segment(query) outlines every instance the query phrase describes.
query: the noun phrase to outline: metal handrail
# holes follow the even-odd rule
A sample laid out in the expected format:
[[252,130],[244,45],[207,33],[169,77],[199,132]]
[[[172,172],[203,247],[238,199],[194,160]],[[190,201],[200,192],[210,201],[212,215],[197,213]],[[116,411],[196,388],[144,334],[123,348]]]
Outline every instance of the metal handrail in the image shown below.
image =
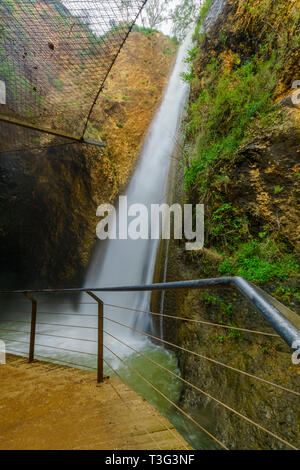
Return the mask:
[[[104,342],[104,334],[107,334],[125,346],[134,351],[165,371],[169,373],[221,406],[248,422],[290,448],[298,450],[295,446],[268,428],[262,425],[238,410],[218,399],[157,362],[138,350],[104,330],[104,319],[130,329],[162,343],[177,348],[211,363],[223,367],[280,390],[299,396],[299,392],[237,368],[233,366],[175,344],[112,319],[104,315],[104,306],[123,308],[119,306],[104,303],[102,299],[98,296],[100,292],[130,292],[184,289],[230,288],[239,291],[256,310],[261,313],[266,320],[286,343],[295,350],[300,346],[300,317],[263,290],[241,277],[237,276],[174,282],[168,282],[144,285],[88,288],[36,289],[0,290],[0,294],[16,294],[26,297],[31,303],[31,319],[25,323],[30,324],[30,330],[26,331],[30,336],[29,341],[7,338],[11,342],[16,342],[28,345],[29,351],[28,358],[31,363],[34,359],[36,346],[83,354],[93,357],[97,360],[97,383],[103,382],[105,377],[103,367],[104,363],[119,376],[118,372],[104,359],[104,348],[136,374],[138,377],[169,402],[187,418],[227,450],[228,448],[162,392],[150,381],[136,370],[127,362],[110,349]],[[35,294],[69,294],[86,292],[95,302],[88,302],[98,306],[98,312],[92,316],[97,318],[97,326],[77,325],[81,328],[89,328],[97,330],[97,336],[95,340],[76,338],[44,333],[35,330],[39,324],[49,324],[44,322],[37,322],[38,307],[39,301]],[[91,341],[97,344],[97,351],[94,353],[44,344],[36,343],[36,336],[54,336],[59,338],[76,339],[83,341]],[[170,317],[171,316],[142,310],[135,310],[140,312]],[[80,365],[63,359],[63,363],[73,366]],[[253,330],[244,330],[253,333],[267,334],[269,333]],[[194,321],[194,320],[174,316],[175,319]],[[49,356],[43,356],[37,352],[37,357],[49,359]],[[10,350],[24,354],[24,351],[18,351],[10,348]],[[219,326],[210,322],[203,322],[210,325]],[[52,323],[48,325],[69,326]],[[95,368],[83,366],[91,371]]]
[[190,288],[204,289],[211,288],[233,288],[238,290],[264,317],[273,328],[291,348],[295,348],[295,344],[300,344],[300,317],[281,303],[258,287],[241,277],[237,276],[226,277],[203,279],[186,281],[168,282],[143,285],[123,286],[109,287],[77,288],[47,289],[29,289],[7,290],[1,290],[0,294],[32,294],[36,293],[49,294],[72,293],[78,293],[82,292],[91,294],[93,292],[121,292],[167,290]]

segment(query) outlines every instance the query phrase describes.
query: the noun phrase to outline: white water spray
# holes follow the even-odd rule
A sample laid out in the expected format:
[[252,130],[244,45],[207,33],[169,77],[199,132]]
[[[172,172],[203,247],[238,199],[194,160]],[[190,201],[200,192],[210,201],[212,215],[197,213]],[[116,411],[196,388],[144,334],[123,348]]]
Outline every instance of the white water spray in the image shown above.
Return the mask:
[[[175,144],[177,131],[181,120],[183,109],[187,99],[188,91],[188,85],[182,81],[181,75],[186,69],[184,58],[191,41],[191,33],[179,49],[174,67],[160,107],[155,116],[144,142],[139,163],[125,192],[129,205],[136,203],[142,203],[149,208],[151,204],[161,204],[166,200],[167,177],[171,155]],[[98,241],[85,282],[86,287],[96,287],[134,285],[152,283],[158,240],[129,240],[117,240]],[[150,292],[136,293],[98,293],[105,303],[115,304],[130,308],[145,310],[149,309]],[[151,330],[151,316],[141,313],[134,313],[128,310],[105,307],[105,316],[122,323],[146,331]],[[141,336],[122,326],[106,321],[105,329],[129,344],[145,342],[145,337]],[[114,341],[114,346],[120,354],[120,348]],[[105,338],[105,342],[111,343],[109,336]]]

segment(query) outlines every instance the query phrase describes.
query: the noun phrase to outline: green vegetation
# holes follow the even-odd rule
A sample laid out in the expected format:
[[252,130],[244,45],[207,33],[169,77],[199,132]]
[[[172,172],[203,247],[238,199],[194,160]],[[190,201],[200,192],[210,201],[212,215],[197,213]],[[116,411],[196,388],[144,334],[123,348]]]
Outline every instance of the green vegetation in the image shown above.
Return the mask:
[[217,337],[217,341],[223,345],[226,339],[238,340],[243,339],[240,331],[235,329],[239,326],[235,324],[231,321],[232,313],[233,304],[218,296],[211,295],[209,292],[204,292],[201,294],[201,298],[204,304],[215,312],[217,311],[221,316],[222,320],[217,321],[221,325],[226,325],[232,327],[231,329],[223,330],[223,334],[218,333],[216,337],[212,336],[212,339]]
[[182,41],[191,27],[191,24],[197,16],[198,11],[199,7],[199,2],[196,0],[181,0],[171,12],[171,17],[173,24],[172,32],[178,41]]
[[87,127],[86,133],[86,137],[92,140],[98,140],[99,138],[99,132],[97,128],[89,121]]
[[299,266],[296,261],[295,256],[291,253],[286,253],[286,248],[269,238],[265,241],[261,242],[254,240],[241,244],[231,257],[225,259],[219,266],[219,273],[222,275],[236,275],[244,277],[250,281],[260,283],[278,280],[286,280],[291,276],[299,274]]
[[[220,275],[239,275],[258,283],[286,280],[299,274],[299,266],[289,244],[273,230],[266,226],[253,229],[243,208],[237,207],[227,194],[228,169],[233,168],[239,151],[258,125],[264,128],[279,123],[282,115],[279,107],[275,106],[273,97],[274,91],[282,76],[287,54],[300,40],[299,33],[295,26],[300,17],[300,13],[294,12],[286,21],[280,32],[270,26],[270,20],[265,21],[272,11],[272,22],[277,17],[276,13],[278,8],[284,11],[283,5],[268,2],[268,7],[262,2],[258,2],[257,8],[249,1],[245,0],[240,7],[244,6],[250,13],[248,20],[252,22],[248,29],[247,36],[240,44],[231,42],[230,30],[219,31],[213,39],[207,37],[206,32],[201,30],[212,2],[207,0],[204,4],[199,15],[193,38],[195,43],[187,54],[186,63],[190,65],[190,69],[182,75],[183,80],[190,82],[192,91],[185,133],[185,154],[184,185],[188,202],[204,202],[208,208],[206,224],[206,247],[212,247],[219,254],[223,256],[223,261],[215,262]],[[269,192],[272,196],[281,194],[285,188],[276,184]],[[288,29],[295,32],[290,38],[285,34]],[[207,269],[206,260],[202,260],[203,270]],[[257,38],[257,31],[261,34],[263,29],[262,37]],[[254,35],[251,39],[249,31]]]
[[252,61],[240,66],[240,57],[235,58],[236,69],[230,73],[223,70],[219,63],[214,58],[207,66],[205,72],[205,78],[213,80],[212,86],[201,91],[198,98],[191,106],[189,123],[187,130],[188,136],[196,139],[196,148],[197,156],[192,160],[190,166],[185,169],[185,180],[187,187],[196,184],[201,192],[205,183],[207,168],[214,163],[217,159],[234,158],[235,153],[247,135],[247,128],[253,117],[262,118],[268,113],[275,112],[273,103],[270,98],[277,80],[279,65],[275,52],[267,61],[257,55]]
[[205,19],[209,11],[210,7],[212,3],[212,0],[206,0],[204,4],[203,5],[198,18],[197,25],[194,32],[193,39],[194,40],[196,40],[198,38],[200,30],[204,24]]
[[278,185],[274,187],[274,193],[277,194],[281,193],[284,189],[284,188]]
[[212,214],[210,228],[210,237],[212,242],[214,241],[225,249],[228,245],[232,248],[236,247],[240,241],[244,239],[248,232],[246,216],[242,216],[237,208],[233,207],[231,203],[222,203]]
[[299,302],[300,300],[300,294],[299,290],[296,285],[287,287],[283,285],[279,285],[276,289],[274,293],[275,296],[281,301],[290,301],[292,297],[293,298],[298,300]]
[[64,87],[64,83],[58,78],[54,78],[53,81],[54,86],[55,86],[58,91],[62,92]]
[[140,32],[141,33],[148,37],[151,37],[154,33],[158,33],[158,30],[150,27],[139,26],[135,24],[134,24],[132,28],[132,31]]
[[175,51],[173,51],[168,48],[167,48],[163,50],[163,54],[166,55],[170,55],[174,54]]
[[166,35],[165,36],[170,39],[173,43],[174,44],[177,46],[179,45],[179,42],[176,36],[172,36]]

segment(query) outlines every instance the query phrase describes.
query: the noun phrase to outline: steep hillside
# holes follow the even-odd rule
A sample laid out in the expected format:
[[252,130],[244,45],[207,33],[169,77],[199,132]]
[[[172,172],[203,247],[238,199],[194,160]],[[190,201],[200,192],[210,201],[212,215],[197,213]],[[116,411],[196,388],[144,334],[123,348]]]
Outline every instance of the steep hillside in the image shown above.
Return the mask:
[[[291,88],[300,75],[300,12],[296,1],[281,2],[240,0],[227,2],[222,14],[208,34],[196,28],[195,37],[197,44],[190,52],[191,72],[186,78],[191,81],[190,111],[186,131],[186,142],[190,144],[186,157],[185,185],[189,201],[204,202],[206,206],[206,248],[211,248],[227,258],[218,267],[219,274],[240,274],[253,281],[264,282],[277,279],[284,279],[297,273],[299,268],[295,256],[299,251],[300,234],[299,203],[300,190],[299,169],[299,144],[300,140],[299,109],[288,98],[295,90]],[[279,261],[284,263],[284,268],[280,270]],[[258,256],[261,260],[260,265],[255,261]],[[245,263],[245,252],[250,263]]]
[[[167,281],[173,281],[231,275],[240,275],[259,284],[293,309],[299,312],[299,195],[300,109],[292,103],[293,82],[300,79],[300,26],[299,3],[293,0],[283,1],[214,0],[206,2],[200,14],[194,36],[195,42],[189,53],[190,70],[185,76],[192,86],[186,122],[183,151],[177,152],[173,202],[205,203],[205,243],[202,251],[186,253],[183,242],[171,241],[168,253]],[[292,364],[290,350],[281,340],[234,330],[182,322],[164,321],[164,338],[182,347],[294,390],[300,391],[299,367]],[[224,403],[299,447],[299,398],[180,350],[178,354],[180,368],[184,378]],[[166,293],[164,310],[167,314],[242,328],[272,332],[269,326],[238,293],[210,290],[203,292],[188,290]],[[181,404],[207,428],[232,449],[288,448],[285,445],[187,385],[182,393]],[[205,32],[206,15],[210,15],[210,5],[223,4],[222,12],[212,27]]]
[[[139,6],[141,0],[128,5],[127,22],[123,21],[124,14],[121,3],[113,12],[109,4],[96,1],[89,5],[75,1],[62,3],[58,0],[2,0],[0,6],[1,25],[0,46],[0,79],[5,80],[7,91],[7,106],[0,106],[0,111],[15,117],[37,125],[53,129],[73,135],[81,136],[85,125],[87,116],[100,86],[103,82],[108,71],[131,27],[131,21],[137,14],[131,9]],[[24,142],[20,142],[19,148],[24,148]]]
[[144,136],[159,103],[176,53],[176,46],[171,40],[159,33],[134,31],[130,35],[114,67],[97,104],[88,129],[88,137],[104,139],[108,143],[105,149],[53,140],[47,149],[52,139],[41,134],[0,123],[0,141],[4,150],[9,142],[35,142],[34,148],[16,152],[2,152],[0,156],[1,172],[0,179],[1,233],[1,287],[58,286],[81,285],[84,273],[96,235],[95,231],[98,220],[95,215],[97,205],[104,202],[111,202],[127,183],[134,168]]

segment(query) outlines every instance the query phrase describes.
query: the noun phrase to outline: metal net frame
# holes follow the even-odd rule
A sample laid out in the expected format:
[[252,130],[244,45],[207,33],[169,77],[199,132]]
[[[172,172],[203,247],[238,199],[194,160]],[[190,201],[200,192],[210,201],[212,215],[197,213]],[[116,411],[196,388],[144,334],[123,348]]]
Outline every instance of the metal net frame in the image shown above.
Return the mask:
[[[80,141],[88,134],[89,120],[94,106],[110,71],[136,20],[147,0],[0,0],[0,83],[5,86],[5,103],[0,104],[0,121],[28,126],[27,128],[45,130],[61,138],[68,137]],[[44,137],[35,136],[36,145]]]

